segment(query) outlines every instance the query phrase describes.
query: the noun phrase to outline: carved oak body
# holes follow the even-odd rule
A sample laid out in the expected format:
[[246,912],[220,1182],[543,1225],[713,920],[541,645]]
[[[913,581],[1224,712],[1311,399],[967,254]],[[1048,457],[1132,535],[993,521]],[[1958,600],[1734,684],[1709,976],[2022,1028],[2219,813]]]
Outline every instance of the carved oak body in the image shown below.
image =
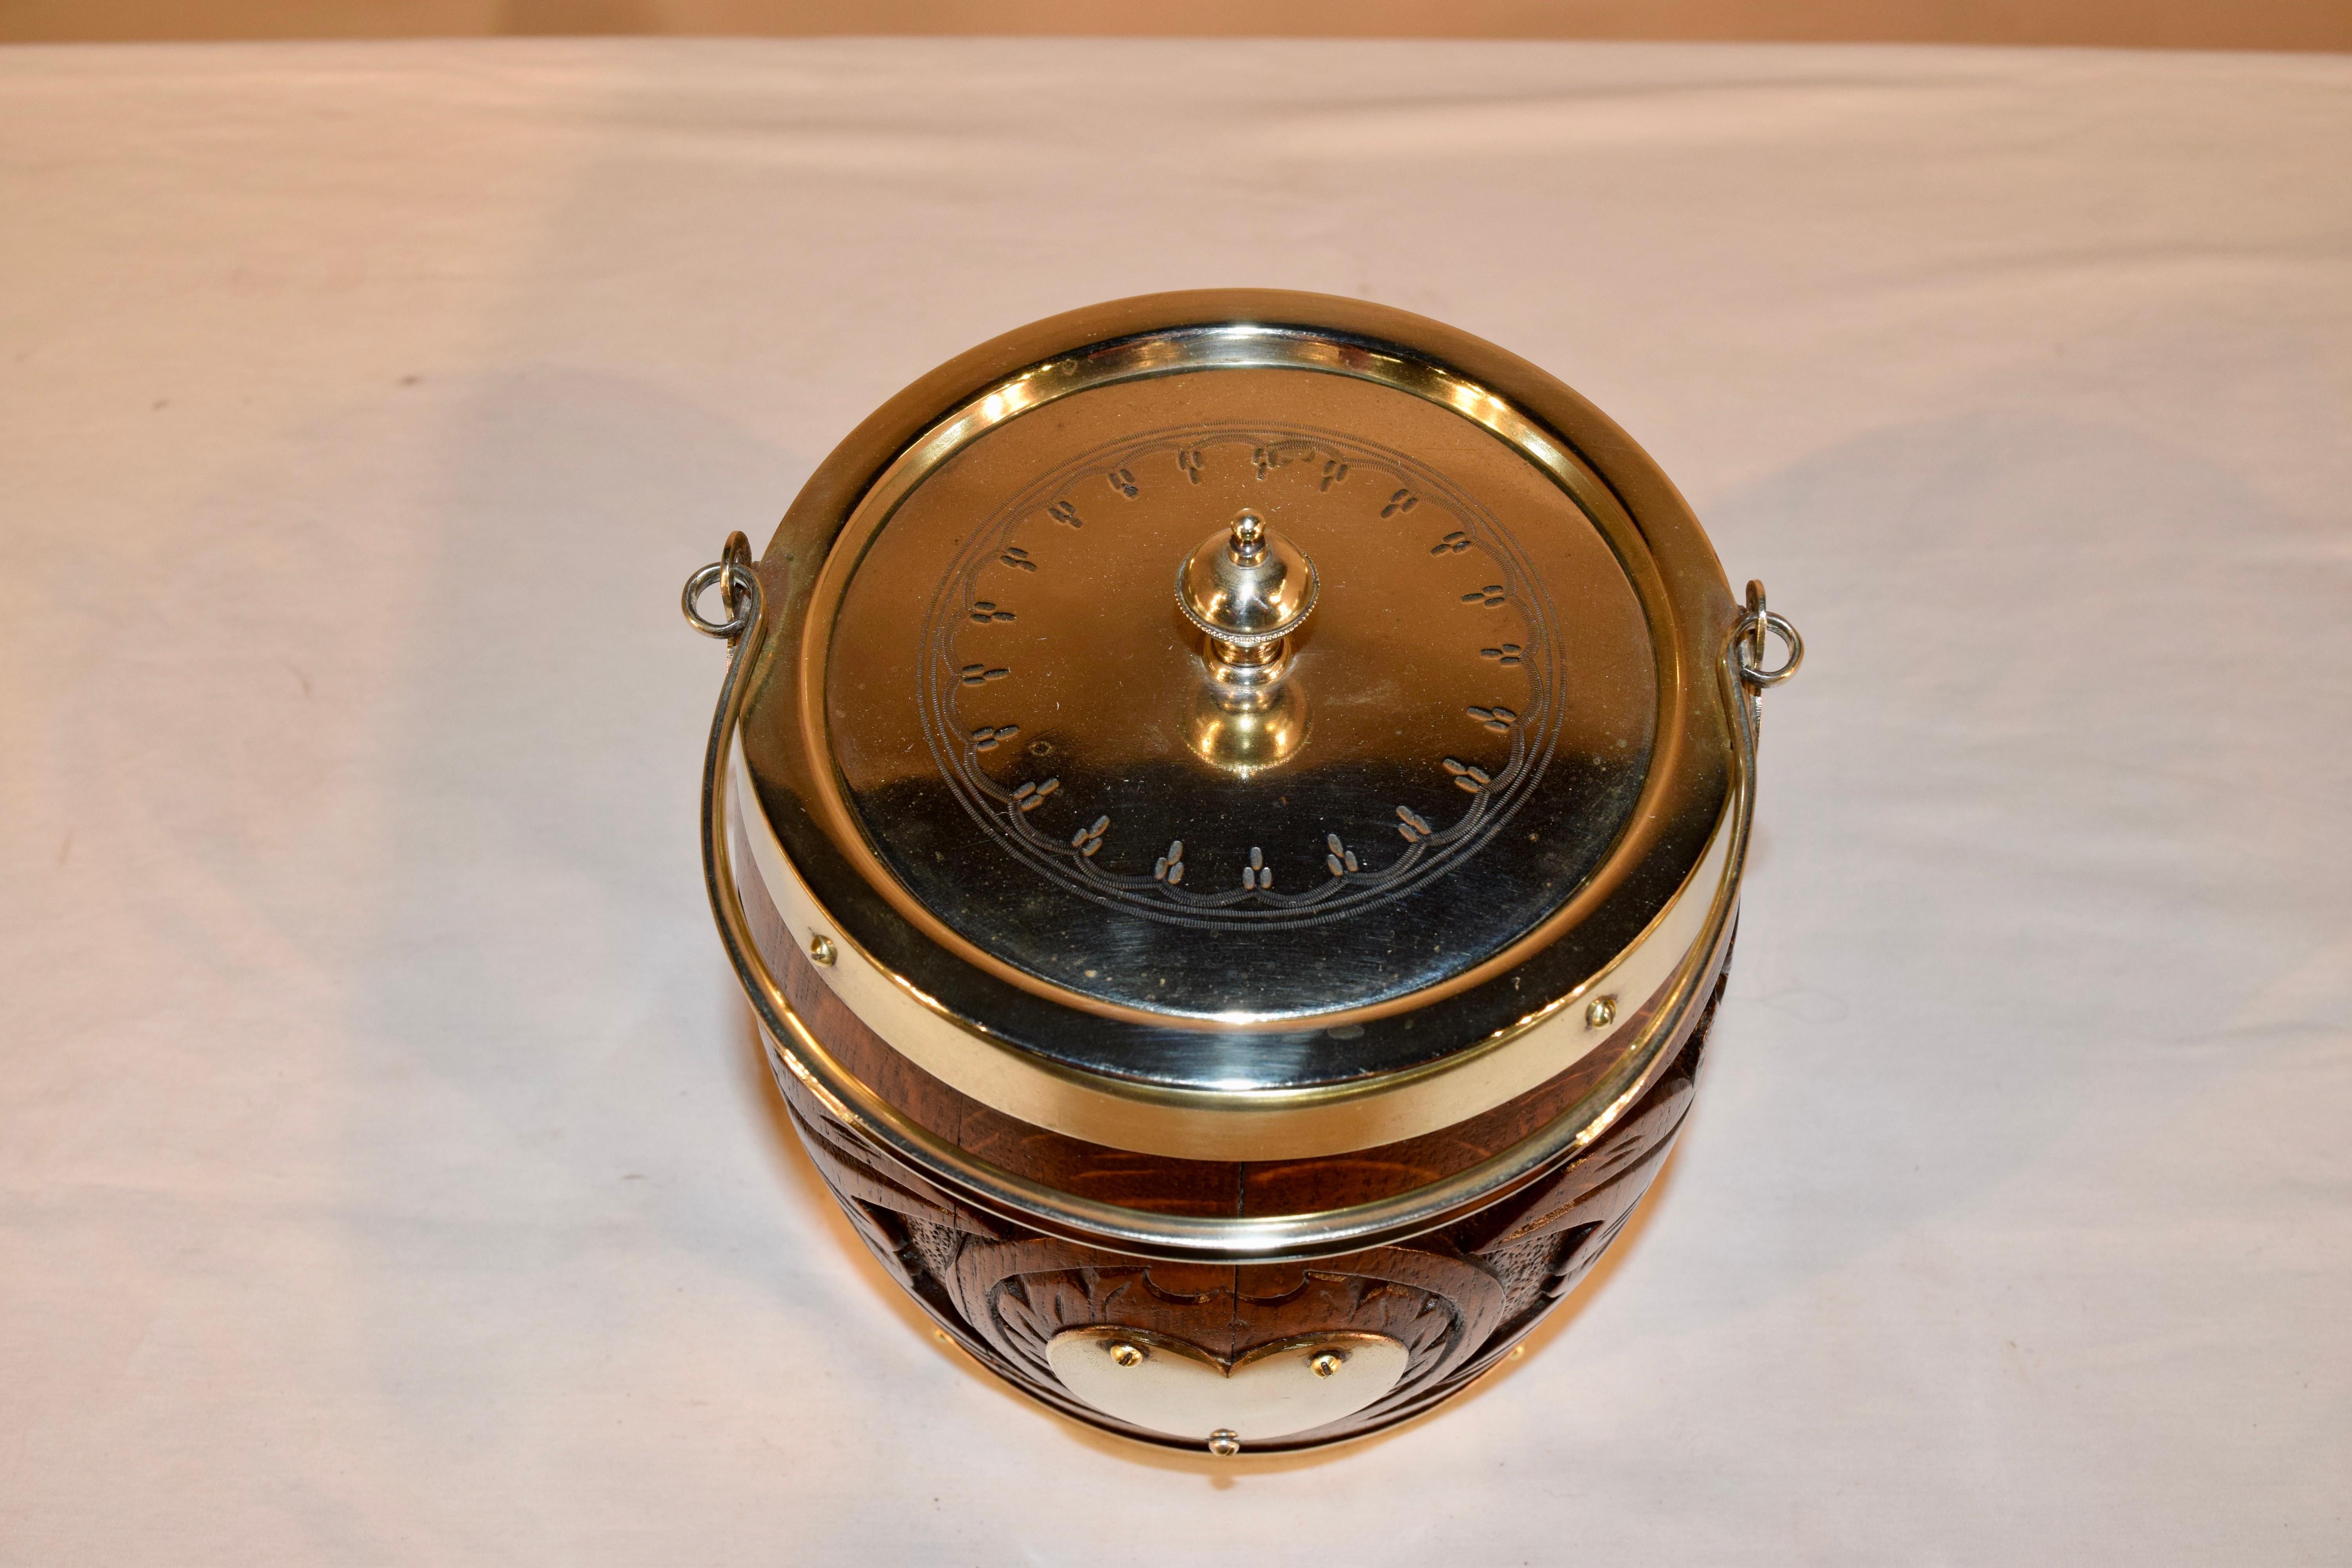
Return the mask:
[[[1409,1358],[1394,1386],[1368,1406],[1328,1426],[1247,1445],[1253,1452],[1297,1449],[1362,1436],[1418,1415],[1465,1388],[1553,1310],[1613,1242],[1666,1158],[1690,1101],[1722,980],[1719,970],[1706,1006],[1694,1012],[1668,1067],[1601,1138],[1539,1182],[1466,1218],[1406,1243],[1301,1263],[1208,1265],[1143,1258],[1036,1233],[962,1203],[866,1144],[828,1113],[769,1047],[769,1061],[804,1147],[860,1235],[887,1269],[966,1351],[1023,1392],[1066,1415],[1134,1439],[1193,1448],[1199,1440],[1128,1425],[1074,1396],[1048,1363],[1048,1345],[1071,1330],[1114,1327],[1231,1367],[1257,1348],[1320,1336],[1371,1332],[1402,1343]],[[1470,1163],[1577,1092],[1576,1074],[1449,1133],[1353,1154],[1262,1165],[1178,1161],[1081,1143],[989,1110],[897,1057],[830,993],[754,880],[742,884],[754,937],[812,1032],[907,1110],[993,1160],[1139,1207],[1214,1214],[1295,1212],[1360,1200]]]

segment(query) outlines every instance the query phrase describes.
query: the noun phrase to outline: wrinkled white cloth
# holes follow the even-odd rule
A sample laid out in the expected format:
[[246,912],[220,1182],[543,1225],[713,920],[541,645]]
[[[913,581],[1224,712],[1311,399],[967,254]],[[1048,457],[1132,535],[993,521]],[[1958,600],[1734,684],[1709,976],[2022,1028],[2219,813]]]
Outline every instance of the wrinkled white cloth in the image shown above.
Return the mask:
[[[625,41],[0,50],[0,1560],[18,1563],[2294,1563],[2348,1560],[2352,1409],[2352,58],[1935,49],[1288,43]],[[732,527],[764,535],[829,445],[907,380],[998,331],[1106,297],[1234,283],[1354,293],[1445,319],[1544,364],[1615,416],[1693,498],[1736,583],[1759,575],[1811,643],[1803,675],[1769,700],[1760,836],[1706,1091],[1645,1217],[1529,1354],[1434,1420],[1335,1453],[1234,1464],[1130,1447],[1045,1414],[939,1344],[839,1220],[783,1128],[702,899],[693,824],[702,742],[724,655],[680,625],[677,585]]]

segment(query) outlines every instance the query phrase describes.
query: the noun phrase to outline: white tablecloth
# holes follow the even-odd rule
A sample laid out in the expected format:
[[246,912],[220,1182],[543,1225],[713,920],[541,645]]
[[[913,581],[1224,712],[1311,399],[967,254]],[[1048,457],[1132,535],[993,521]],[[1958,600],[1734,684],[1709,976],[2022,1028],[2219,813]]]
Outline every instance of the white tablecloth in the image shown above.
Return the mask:
[[[2352,58],[1786,47],[891,41],[200,47],[0,51],[0,1559],[22,1563],[2307,1563],[2352,1554]],[[1355,293],[1445,319],[1532,358],[1600,402],[1685,487],[1737,581],[1761,575],[1811,643],[1804,675],[1769,703],[1760,840],[1706,1092],[1645,1217],[1525,1358],[1433,1421],[1327,1455],[1230,1463],[1131,1447],[1044,1414],[936,1342],[839,1221],[783,1127],[702,900],[693,825],[701,742],[723,655],[679,624],[677,587],[733,527],[763,538],[814,461],[879,399],[992,333],[1100,298],[1229,283]]]

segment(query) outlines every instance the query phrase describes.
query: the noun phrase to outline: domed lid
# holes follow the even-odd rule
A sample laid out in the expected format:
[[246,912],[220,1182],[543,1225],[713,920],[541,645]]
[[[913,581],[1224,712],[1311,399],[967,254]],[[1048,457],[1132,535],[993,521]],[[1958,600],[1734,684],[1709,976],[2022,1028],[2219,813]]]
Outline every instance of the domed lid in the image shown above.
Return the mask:
[[814,476],[759,566],[773,626],[741,741],[767,848],[755,857],[781,909],[842,952],[826,980],[889,1043],[966,1093],[1035,1123],[1104,1143],[1176,1154],[1268,1157],[1368,1146],[1490,1109],[1597,1050],[1688,949],[1726,880],[1729,728],[1713,670],[1738,613],[1711,551],[1678,495],[1625,436],[1563,385],[1488,344],[1404,313],[1321,296],[1224,291],[1127,300],[1039,323],[942,366],[876,414]]

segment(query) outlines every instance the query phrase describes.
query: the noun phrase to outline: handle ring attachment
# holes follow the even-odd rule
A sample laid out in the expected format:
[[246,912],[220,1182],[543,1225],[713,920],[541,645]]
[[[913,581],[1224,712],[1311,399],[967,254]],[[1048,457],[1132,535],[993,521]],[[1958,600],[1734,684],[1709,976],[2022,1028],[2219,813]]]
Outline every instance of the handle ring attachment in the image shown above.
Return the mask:
[[[750,564],[751,557],[747,537],[740,531],[730,533],[719,560],[698,569],[687,581],[681,597],[681,611],[691,626],[705,636],[727,640],[731,647],[751,626],[758,603],[757,585]],[[700,611],[700,599],[714,584],[721,588],[721,600],[730,616],[724,620],[711,620]]]
[[[1804,641],[1790,621],[1768,608],[1762,582],[1751,579],[1747,587],[1747,606],[1733,633],[1740,680],[1752,690],[1761,691],[1781,684],[1796,673],[1803,662]],[[1768,633],[1779,637],[1787,651],[1784,660],[1777,667],[1766,668],[1764,663]]]

